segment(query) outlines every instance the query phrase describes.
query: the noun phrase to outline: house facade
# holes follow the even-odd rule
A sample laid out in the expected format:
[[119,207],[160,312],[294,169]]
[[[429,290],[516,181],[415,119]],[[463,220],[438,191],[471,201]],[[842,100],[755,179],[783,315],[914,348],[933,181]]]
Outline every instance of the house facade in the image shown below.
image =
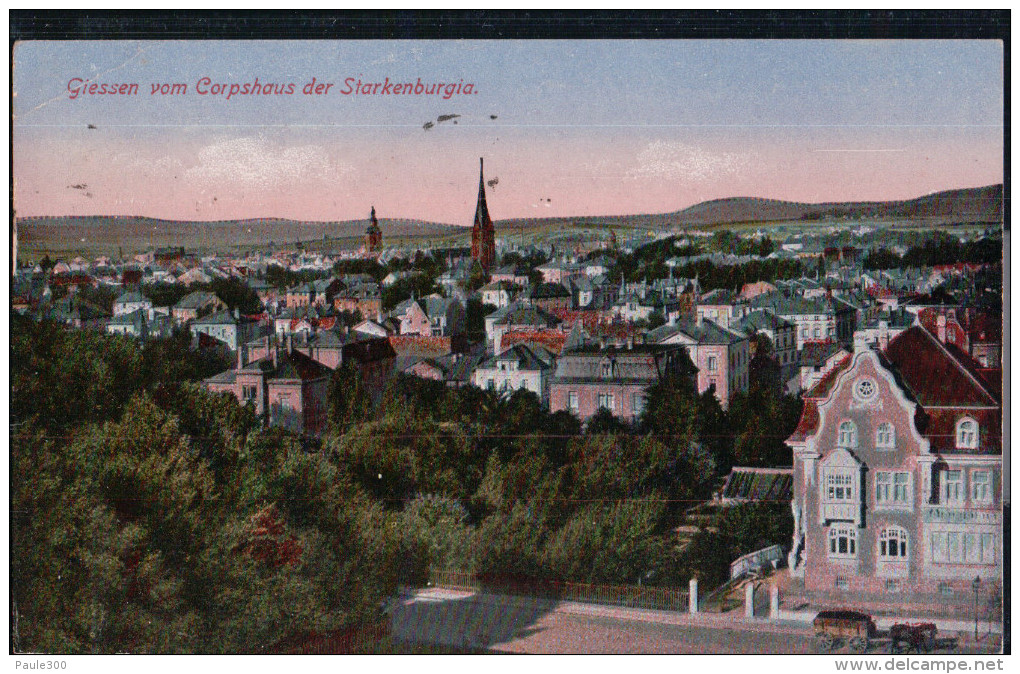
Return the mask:
[[223,343],[234,352],[241,345],[262,335],[263,329],[259,320],[247,316],[243,316],[236,310],[232,313],[226,309],[192,321],[190,328],[192,335],[204,334]]
[[723,408],[727,409],[734,394],[747,391],[749,383],[750,342],[746,335],[723,327],[706,318],[677,324],[668,324],[647,332],[646,340],[655,344],[682,346],[688,353],[697,370],[697,389],[700,394],[712,390]]
[[116,298],[113,304],[112,311],[113,316],[116,317],[134,313],[140,310],[147,314],[151,312],[153,305],[151,300],[137,291],[132,291],[123,294]]
[[647,388],[672,373],[682,374],[682,362],[677,349],[658,346],[640,345],[620,350],[585,347],[561,354],[550,382],[550,408],[551,412],[568,411],[585,422],[604,407],[615,416],[629,423],[637,422],[644,411]]
[[252,405],[255,412],[270,425],[281,426],[294,432],[311,435],[320,435],[326,428],[326,403],[330,370],[301,353],[276,345],[268,356],[246,363],[244,349],[239,349],[236,367],[204,380],[203,385],[208,391],[228,393],[235,396],[242,404]]
[[509,393],[518,390],[525,390],[535,393],[544,404],[548,404],[549,394],[549,379],[553,370],[554,358],[546,351],[540,347],[523,344],[515,344],[498,355],[487,358],[478,364],[472,375],[472,383],[479,388],[488,388]]
[[917,325],[875,350],[859,341],[851,358],[828,374],[805,397],[805,407],[800,424],[787,443],[794,451],[794,538],[789,558],[790,576],[800,580],[807,595],[835,606],[866,602],[973,607],[975,578],[985,585],[984,602],[994,602],[1002,589],[1002,485],[1001,404],[987,384],[924,329]]
[[225,303],[213,293],[204,291],[195,291],[185,296],[175,304],[172,310],[172,316],[175,323],[185,323],[210,313],[228,308]]

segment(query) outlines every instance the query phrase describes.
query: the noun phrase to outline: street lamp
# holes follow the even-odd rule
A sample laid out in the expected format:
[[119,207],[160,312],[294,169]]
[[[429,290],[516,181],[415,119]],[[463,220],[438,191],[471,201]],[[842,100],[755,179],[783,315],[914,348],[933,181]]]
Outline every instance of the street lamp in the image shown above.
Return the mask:
[[981,580],[978,575],[972,582],[972,588],[974,592],[974,632],[975,642],[979,641],[978,628],[978,605],[979,591]]

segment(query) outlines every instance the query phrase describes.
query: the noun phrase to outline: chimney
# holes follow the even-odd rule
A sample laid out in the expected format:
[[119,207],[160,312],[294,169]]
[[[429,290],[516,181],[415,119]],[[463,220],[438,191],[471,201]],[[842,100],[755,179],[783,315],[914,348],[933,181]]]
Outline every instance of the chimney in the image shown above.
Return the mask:
[[271,344],[270,353],[271,351],[273,369],[275,369],[279,366],[279,361],[280,341],[276,340]]
[[245,364],[245,355],[246,345],[239,343],[237,351],[237,369],[239,370],[243,368]]
[[878,342],[880,351],[887,351],[889,340],[889,335],[888,322],[882,319],[879,323],[879,333]]
[[293,333],[288,333],[287,338],[286,353],[289,355],[293,350]]
[[937,337],[940,342],[945,343],[946,341],[946,329],[947,321],[946,316],[941,312],[937,317]]
[[854,332],[853,341],[854,339],[853,345],[855,353],[867,350],[868,349],[867,338],[865,332],[861,331]]

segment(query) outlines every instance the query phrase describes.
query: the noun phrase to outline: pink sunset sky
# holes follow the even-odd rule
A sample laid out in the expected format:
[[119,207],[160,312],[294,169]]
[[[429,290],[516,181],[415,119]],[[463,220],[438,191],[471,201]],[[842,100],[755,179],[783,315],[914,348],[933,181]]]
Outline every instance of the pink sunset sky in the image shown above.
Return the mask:
[[[190,43],[22,43],[15,52],[13,161],[17,215],[134,215],[193,220],[275,217],[309,220],[363,219],[373,204],[381,217],[469,224],[474,211],[479,156],[485,158],[486,178],[499,181],[487,194],[493,218],[614,215],[676,211],[707,199],[748,195],[807,202],[912,198],[935,191],[997,183],[1003,180],[1002,51],[1000,42],[670,41],[666,42],[412,42]],[[371,81],[460,81],[474,84],[475,94],[450,96],[293,96],[226,99],[194,93],[200,77],[225,82],[295,82],[299,87],[313,76],[341,87],[347,76]],[[70,98],[66,83],[74,77],[113,84],[139,82],[140,95]],[[187,82],[190,94],[173,98],[149,95],[149,82]],[[438,124],[438,116],[460,115]]]

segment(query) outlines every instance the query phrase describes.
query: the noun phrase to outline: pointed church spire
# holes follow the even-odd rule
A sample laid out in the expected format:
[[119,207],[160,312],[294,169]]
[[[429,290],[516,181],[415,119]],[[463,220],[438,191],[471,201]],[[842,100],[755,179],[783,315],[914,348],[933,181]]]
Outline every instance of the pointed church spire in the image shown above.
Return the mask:
[[479,186],[476,210],[474,222],[475,226],[483,228],[491,224],[491,219],[488,212],[485,193],[484,172],[484,160],[480,157],[480,165]]
[[486,273],[493,265],[495,261],[495,236],[493,223],[488,211],[485,194],[484,167],[484,160],[480,157],[479,191],[472,231],[472,258],[479,263]]

